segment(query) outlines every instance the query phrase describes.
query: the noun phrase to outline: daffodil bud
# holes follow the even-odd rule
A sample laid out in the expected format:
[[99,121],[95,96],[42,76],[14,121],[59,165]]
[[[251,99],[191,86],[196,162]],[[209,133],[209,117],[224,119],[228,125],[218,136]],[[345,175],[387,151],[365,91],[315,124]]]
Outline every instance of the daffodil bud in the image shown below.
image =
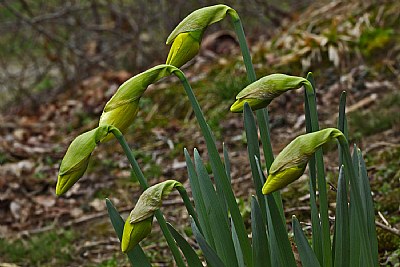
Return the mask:
[[242,112],[243,110],[244,103],[247,102],[253,110],[261,109],[269,105],[272,100],[285,92],[289,90],[296,89],[300,88],[303,84],[309,82],[304,78],[295,76],[291,76],[283,74],[271,74],[260,79],[252,83],[246,87],[236,96],[236,100],[230,108],[231,112]]
[[176,28],[172,32],[167,39],[166,43],[167,45],[172,44],[171,49],[168,55],[166,63],[175,66],[179,68],[193,58],[198,53],[203,33],[208,26],[225,18],[228,12],[229,13],[235,14],[236,12],[228,6],[221,4],[202,8],[193,12],[180,22]]
[[82,134],[75,138],[70,145],[61,163],[56,188],[56,194],[61,195],[68,191],[83,175],[86,170],[89,160],[90,156],[96,145],[103,138],[110,132],[111,126],[105,125]]
[[166,61],[166,64],[172,65],[179,68],[186,63],[196,56],[200,48],[200,44],[202,32],[200,31],[194,31],[192,32],[185,32],[181,33],[175,38],[173,42]]
[[272,164],[270,168],[267,180],[262,189],[262,194],[268,194],[283,188],[297,179],[303,174],[307,164],[312,155],[314,154],[317,149],[326,144],[343,135],[341,131],[335,128],[328,128],[319,131],[298,136],[281,151]]
[[124,252],[128,251],[135,246],[151,232],[152,219],[156,210],[160,208],[162,204],[162,200],[169,195],[174,188],[183,187],[182,184],[174,180],[168,180],[161,183],[152,186],[145,190],[139,198],[137,203],[135,207],[130,214],[125,223],[121,244],[121,250]]
[[123,253],[125,253],[134,248],[137,244],[151,233],[152,228],[153,216],[143,220],[136,223],[130,223],[130,219],[129,218],[125,221],[121,243],[121,249]]
[[[139,100],[149,85],[156,82],[162,78],[171,74],[177,68],[170,65],[158,65],[129,79],[121,85],[113,96],[106,104],[99,122],[99,126],[106,125],[111,125],[117,128],[123,133],[132,123],[138,113],[139,105]],[[114,136],[110,134],[99,141],[103,142],[110,141]]]

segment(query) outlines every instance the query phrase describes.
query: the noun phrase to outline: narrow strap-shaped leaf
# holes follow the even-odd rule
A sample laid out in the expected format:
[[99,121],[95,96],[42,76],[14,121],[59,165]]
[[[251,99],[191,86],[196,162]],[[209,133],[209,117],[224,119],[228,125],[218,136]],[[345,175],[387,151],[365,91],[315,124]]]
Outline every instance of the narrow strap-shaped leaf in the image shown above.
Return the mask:
[[245,267],[244,259],[243,256],[243,252],[242,252],[238,238],[234,224],[231,218],[231,225],[232,237],[235,249],[238,262],[239,267]]
[[247,266],[252,266],[252,252],[250,242],[247,235],[243,219],[242,217],[230,184],[229,178],[227,177],[226,172],[220,157],[212,134],[205,120],[197,100],[194,95],[191,87],[183,73],[179,71],[174,72],[181,81],[182,82],[189,99],[205,140],[212,170],[217,184],[221,185],[222,190],[228,206],[231,216],[236,228],[237,234],[243,253],[245,261]]
[[350,266],[374,266],[371,253],[370,255],[371,245],[369,242],[367,227],[365,223],[366,217],[363,206],[360,188],[361,188],[359,178],[359,163],[357,154],[355,149],[352,158],[350,155],[350,151],[348,145],[347,140],[338,138],[339,142],[342,147],[346,171],[344,175],[349,175],[350,187]]
[[[343,91],[340,96],[339,108],[339,112],[338,119],[337,127],[343,134],[345,130],[346,116],[345,112],[346,104],[346,93],[347,92]],[[341,166],[343,162],[343,157],[340,145],[338,145],[339,147],[339,166]],[[345,136],[346,138],[348,137],[346,136]]]
[[184,152],[189,180],[192,191],[192,194],[196,209],[198,213],[199,222],[201,226],[201,228],[198,227],[200,232],[204,235],[207,241],[213,249],[215,248],[215,244],[211,229],[210,220],[206,208],[204,201],[206,198],[202,194],[198,177],[193,163],[188,152],[185,147]]
[[360,229],[359,225],[363,222],[359,222],[356,206],[354,199],[355,199],[354,194],[354,190],[350,190],[350,203],[349,207],[350,213],[349,223],[350,229],[350,262],[349,266],[361,266],[360,264],[361,246],[361,242],[368,242],[366,241],[362,241],[360,233]]
[[[355,171],[356,177],[356,178],[358,181],[358,183],[357,184],[360,192],[363,192],[364,188],[363,184],[361,182],[360,164],[359,157],[357,151],[357,147],[354,143],[352,159],[353,161],[353,167]],[[366,205],[365,194],[361,194],[361,201],[364,218],[362,218],[362,222],[366,222],[367,221],[366,214]]]
[[262,217],[265,222],[266,220],[266,205],[264,196],[262,192],[262,188],[264,183],[265,183],[265,179],[262,179],[259,174],[255,158],[260,158],[259,144],[258,139],[257,129],[254,117],[250,107],[247,102],[244,105],[244,126],[246,134],[248,154],[250,163],[253,180],[254,185],[258,201],[261,208]]
[[359,164],[360,168],[359,173],[361,179],[361,183],[363,186],[363,190],[360,192],[364,193],[365,206],[366,218],[367,219],[366,223],[368,232],[369,242],[371,245],[371,249],[370,254],[372,255],[373,263],[378,266],[378,246],[376,230],[374,206],[368,177],[365,162],[362,156],[361,150],[357,149],[358,158],[359,160]]
[[[308,164],[309,168],[310,182],[309,180],[310,190],[310,203],[311,211],[312,233],[312,243],[313,249],[320,263],[323,264],[322,234],[321,231],[321,223],[318,210],[316,198],[316,164],[315,155],[316,154],[312,155]],[[307,90],[304,91],[305,118],[306,132],[310,133],[312,132],[311,117],[308,99]],[[312,76],[310,72],[307,76],[307,80],[309,80],[311,84],[315,83]]]
[[[230,182],[232,181],[231,173],[231,168],[228,151],[226,146],[224,142],[223,145],[223,153],[224,163],[226,174]],[[217,194],[221,200],[221,205],[223,209],[225,218],[226,217],[228,217],[228,206],[223,192],[223,188],[219,187],[217,189]]]
[[[120,241],[122,240],[122,236],[124,225],[124,221],[109,199],[106,199],[106,205],[109,217],[113,227]],[[133,250],[127,252],[127,255],[130,262],[132,266],[149,267],[151,267],[151,265],[139,244],[135,246]]]
[[[285,224],[281,221],[278,208],[274,198],[271,194],[266,195],[267,203],[267,220],[269,237],[271,254],[272,259],[271,260],[273,266],[295,267],[296,264],[288,237]],[[258,159],[256,159],[258,169],[260,176],[264,175],[259,164]]]
[[195,148],[194,154],[195,166],[199,179],[200,187],[202,191],[202,195],[205,196],[205,204],[207,212],[209,215],[209,222],[211,226],[211,230],[214,238],[215,244],[215,250],[223,262],[228,266],[238,266],[236,255],[228,220],[227,217],[225,217],[220,204],[221,203],[216,193],[213,185],[204,165],[200,156],[197,150]]
[[313,249],[318,259],[320,264],[323,264],[322,239],[321,232],[321,224],[319,216],[318,208],[316,202],[316,198],[315,193],[313,193],[314,189],[311,181],[309,182],[310,188],[310,201],[311,211],[312,233],[312,241]]
[[349,219],[349,215],[347,195],[346,180],[344,176],[344,169],[341,165],[339,174],[337,191],[336,206],[335,227],[334,240],[335,238],[334,246],[335,256],[334,260],[335,266],[349,266],[350,258],[350,238]]
[[193,220],[191,223],[192,230],[199,245],[203,252],[204,256],[206,259],[210,267],[224,267],[226,266],[219,257],[216,253],[209,245],[201,234]]
[[232,177],[231,176],[231,164],[230,162],[228,149],[225,143],[223,143],[223,148],[224,162],[226,173],[230,181],[231,181]]
[[185,239],[171,224],[167,223],[167,225],[170,231],[181,250],[185,257],[188,265],[188,267],[203,267],[202,263],[199,258],[195,251],[193,249]]
[[317,258],[309,244],[306,237],[305,236],[297,219],[294,215],[292,218],[292,223],[295,240],[301,260],[302,264],[303,267],[316,267],[320,266],[319,262]]
[[[263,149],[264,157],[265,157],[267,172],[270,168],[274,159],[270,137],[269,117],[267,107],[256,111],[257,122],[259,127],[260,136]],[[278,207],[278,208],[282,218],[282,221],[285,222],[284,210],[281,196],[280,191],[272,192]]]
[[274,156],[272,150],[272,146],[270,138],[270,136],[269,117],[267,108],[263,108],[265,109],[257,110],[256,112],[257,122],[259,127],[261,143],[262,143],[263,150],[267,169],[268,171],[271,165],[274,160]]
[[[362,262],[361,255],[367,251],[362,252],[363,248],[362,247],[361,242],[363,242],[362,233],[361,235],[359,224],[363,223],[363,219],[358,217],[357,209],[355,200],[355,196],[356,190],[354,189],[355,185],[351,183],[350,198],[350,266],[359,266]],[[359,170],[358,166],[359,164],[356,149],[358,147],[354,146],[352,158],[353,167],[357,180],[359,177]]]
[[271,266],[271,261],[269,248],[268,241],[264,219],[262,216],[261,209],[258,203],[256,198],[252,195],[251,204],[251,214],[252,236],[253,262],[253,267],[267,267]]
[[[318,148],[315,154],[317,173],[317,179],[319,195],[320,212],[321,226],[322,248],[323,254],[323,266],[328,267],[332,267],[332,253],[331,249],[330,228],[328,217],[328,211],[327,186],[326,181],[324,164],[323,159],[322,148]],[[315,82],[312,73],[308,73],[307,78],[309,84],[306,83],[305,86],[306,91],[308,100],[308,105],[310,113],[310,117],[312,133],[319,130],[317,109],[315,87]]]

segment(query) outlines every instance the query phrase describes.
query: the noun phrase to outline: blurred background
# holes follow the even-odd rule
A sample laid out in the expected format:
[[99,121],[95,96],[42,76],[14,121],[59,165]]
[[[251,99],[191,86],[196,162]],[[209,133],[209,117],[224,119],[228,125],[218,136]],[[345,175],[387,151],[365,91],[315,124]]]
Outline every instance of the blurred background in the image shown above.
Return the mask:
[[[316,80],[321,126],[335,126],[340,93],[345,89],[348,94],[347,107],[351,141],[356,143],[365,153],[376,209],[381,260],[384,267],[399,264],[400,246],[400,170],[400,2],[395,0],[341,0],[331,1],[295,0],[200,1],[130,0],[106,1],[98,0],[66,1],[0,0],[0,266],[128,266],[107,217],[103,198],[108,197],[126,217],[141,192],[119,144],[112,142],[96,147],[86,175],[63,197],[55,197],[55,185],[60,162],[69,144],[78,134],[96,127],[104,105],[122,83],[130,77],[155,65],[164,63],[169,50],[165,42],[170,32],[189,13],[201,7],[221,3],[231,6],[239,13],[247,36],[258,77],[277,72],[302,76],[312,71]],[[225,142],[231,152],[233,184],[245,218],[249,218],[249,197],[253,192],[241,116],[229,113],[229,107],[238,92],[247,84],[245,70],[230,20],[226,18],[221,22],[210,26],[203,39],[200,54],[183,68],[198,98],[210,125],[220,143]],[[167,179],[176,179],[188,185],[182,148],[198,148],[206,159],[205,146],[190,106],[180,84],[171,77],[149,87],[141,101],[138,117],[126,136],[150,184]],[[274,148],[277,154],[291,139],[304,132],[302,89],[279,98],[269,107]],[[309,217],[306,179],[302,179],[283,191],[287,218],[294,214],[307,224]],[[155,230],[142,244],[155,266],[172,266],[170,255],[155,223]],[[190,226],[178,196],[173,195],[163,209],[168,220],[190,236]],[[330,194],[333,213],[337,175],[335,155],[327,155],[328,180],[331,186]]]
[[[215,4],[215,1],[167,1],[163,0],[107,1],[92,0],[88,1],[2,1],[1,20],[1,62],[2,72],[0,78],[1,90],[7,98],[2,102],[3,106],[10,101],[25,100],[37,105],[42,95],[54,95],[101,70],[130,70],[134,72],[145,69],[154,64],[162,62],[169,51],[162,46],[172,29],[191,11],[204,6]],[[311,1],[307,0],[297,1],[254,1],[249,2],[241,1],[225,1],[227,5],[235,6],[236,10],[243,15],[243,22],[248,28],[265,34],[272,27],[279,26],[290,11],[303,8]],[[228,22],[211,28],[210,32],[226,28]]]

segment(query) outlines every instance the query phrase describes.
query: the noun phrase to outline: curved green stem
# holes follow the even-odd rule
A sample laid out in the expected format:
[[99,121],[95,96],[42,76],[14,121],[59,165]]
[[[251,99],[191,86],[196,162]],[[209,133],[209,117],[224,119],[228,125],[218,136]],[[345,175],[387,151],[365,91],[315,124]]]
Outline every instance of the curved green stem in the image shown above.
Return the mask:
[[143,189],[147,189],[149,186],[146,179],[139,166],[131,150],[122,133],[115,127],[111,127],[111,131],[114,135],[120,144],[130,163],[133,171],[140,184]]
[[[110,130],[114,135],[122,147],[132,167],[132,169],[139,182],[143,189],[147,189],[149,187],[147,182],[130,148],[122,134],[116,127],[112,127]],[[176,262],[179,267],[186,267],[182,257],[178,247],[177,246],[172,235],[169,230],[165,220],[160,210],[155,211],[155,216],[170,248]]]
[[[332,253],[331,248],[330,229],[328,215],[328,204],[326,182],[322,151],[322,148],[320,148],[316,151],[315,156],[317,168],[317,177],[319,196],[320,209],[321,225],[322,236],[323,254],[323,265],[328,267],[332,266]],[[315,95],[315,91],[312,84],[307,80],[304,85],[306,92],[309,110],[309,114],[311,123],[311,133],[319,130],[318,120],[316,99]]]
[[228,11],[228,13],[231,17],[233,23],[234,29],[235,32],[238,38],[239,44],[242,54],[248,78],[249,83],[256,81],[256,76],[249,49],[245,36],[243,27],[240,18],[237,13],[233,10],[230,11]]

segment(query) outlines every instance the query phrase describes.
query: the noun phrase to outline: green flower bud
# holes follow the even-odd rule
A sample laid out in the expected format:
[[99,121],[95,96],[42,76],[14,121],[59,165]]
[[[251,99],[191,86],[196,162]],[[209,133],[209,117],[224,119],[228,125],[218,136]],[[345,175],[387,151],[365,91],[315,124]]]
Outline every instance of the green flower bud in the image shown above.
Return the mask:
[[269,194],[282,188],[299,178],[303,174],[309,160],[318,148],[326,144],[343,135],[341,131],[335,128],[328,128],[315,132],[301,135],[296,138],[284,148],[271,165],[267,180],[262,189],[262,194]]
[[231,109],[230,107],[231,112],[242,112],[243,110],[244,103],[247,102],[253,110],[261,109],[269,105],[272,100],[285,92],[289,90],[296,89],[300,88],[303,84],[309,82],[304,78],[295,76],[291,76],[283,74],[271,74],[260,79],[252,83],[243,89],[236,97],[236,102],[232,104]]
[[123,253],[125,253],[134,248],[137,244],[151,233],[152,228],[153,216],[150,217],[136,223],[130,223],[130,217],[125,221],[121,243],[121,249]]
[[[221,20],[225,18],[227,13],[236,13],[235,10],[225,5],[221,4],[202,8],[195,11],[190,14],[180,22],[177,26],[172,32],[167,39],[166,43],[167,45],[171,44],[180,33],[191,32],[196,32],[200,33],[200,37],[207,27],[208,26]],[[201,39],[196,36],[195,39]]]
[[125,223],[121,244],[121,248],[123,252],[129,251],[143,239],[151,232],[152,219],[154,215],[154,212],[160,208],[162,204],[162,200],[169,195],[174,188],[183,187],[182,184],[174,180],[168,180],[161,183],[152,186],[145,190],[139,198],[137,203],[135,207],[130,214]]
[[236,12],[231,8],[225,5],[221,4],[202,8],[193,12],[180,22],[176,28],[172,32],[167,39],[166,43],[167,45],[172,44],[166,63],[178,67],[180,67],[196,56],[200,48],[201,39],[204,32],[208,26],[225,18],[227,13],[236,14]]
[[[172,65],[179,68],[186,63],[196,56],[200,48],[201,32],[197,31],[193,32],[187,32],[181,33],[175,38],[173,42],[169,53],[166,62],[166,64]],[[195,35],[199,35],[197,39]]]
[[[106,125],[111,125],[117,128],[123,133],[132,123],[138,113],[139,101],[141,97],[149,85],[156,82],[162,78],[167,76],[177,69],[176,67],[169,65],[159,65],[152,68],[129,79],[121,85],[113,96],[106,104],[99,122],[99,126]],[[110,141],[114,136],[110,134],[99,141],[103,142]]]
[[70,145],[61,163],[56,188],[56,195],[62,195],[67,191],[82,177],[86,170],[89,160],[90,156],[96,145],[103,138],[110,132],[111,126],[105,125],[82,134],[75,138]]

